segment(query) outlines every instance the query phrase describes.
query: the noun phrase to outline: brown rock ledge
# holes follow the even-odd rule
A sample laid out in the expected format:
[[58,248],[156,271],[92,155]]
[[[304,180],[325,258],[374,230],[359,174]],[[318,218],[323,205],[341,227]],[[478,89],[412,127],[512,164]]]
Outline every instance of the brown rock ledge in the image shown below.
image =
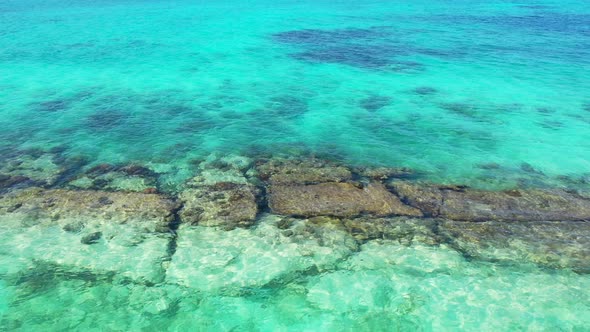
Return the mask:
[[12,258],[14,264],[3,268],[6,274],[26,269],[38,263],[56,265],[65,270],[82,271],[91,271],[98,274],[113,272],[141,283],[155,283],[163,281],[165,274],[165,266],[170,257],[169,249],[173,237],[169,227],[178,206],[175,202],[160,195],[124,192],[53,190],[32,188],[24,190],[16,191],[0,196],[0,253]]
[[175,202],[160,195],[128,192],[78,191],[59,189],[48,190],[39,188],[32,188],[0,195],[0,216],[4,216],[6,220],[10,220],[36,224],[47,223],[58,223],[64,221],[77,219],[111,221],[118,223],[127,223],[131,222],[140,223],[147,229],[151,231],[159,231],[167,229],[169,222],[173,220],[176,206]]
[[568,268],[581,273],[590,273],[590,222],[574,221],[565,223],[556,221],[525,221],[516,223],[492,221],[480,223],[476,223],[446,220],[439,220],[438,225],[438,235],[443,238],[455,249],[470,257],[484,260],[506,262],[529,262],[552,268]]
[[389,187],[405,202],[419,209],[427,216],[466,221],[565,221],[590,220],[590,200],[579,195],[561,190],[542,190],[538,189],[498,191],[487,191],[471,189],[459,186],[441,186],[400,181],[389,182]]
[[249,182],[250,178],[246,176],[247,161],[238,165],[218,168],[228,164],[213,156],[211,160],[201,163],[198,175],[188,180],[184,185],[184,189],[179,195],[179,199],[183,206],[179,212],[179,216],[182,223],[205,226],[220,226],[228,230],[237,227],[246,227],[253,224],[257,216],[259,192],[258,188]]
[[256,196],[257,189],[252,185],[227,182],[221,182],[214,185],[210,185],[187,189],[180,194],[179,198],[183,203],[183,207],[179,214],[180,218],[183,223],[197,224],[204,226],[221,226],[230,229],[240,226],[248,226],[254,223],[258,210],[258,206]]
[[262,180],[272,184],[279,185],[298,184],[302,185],[307,184],[315,184],[327,182],[340,182],[347,181],[352,179],[352,173],[348,168],[327,161],[316,159],[290,160],[288,159],[273,159],[268,161],[258,163],[257,170]]
[[372,182],[365,186],[360,188],[350,183],[327,182],[313,185],[270,185],[268,199],[270,209],[277,214],[309,217],[316,216],[352,217],[364,214],[376,216],[402,215],[409,216],[422,216],[421,212],[417,209],[404,204],[394,195],[387,191],[384,185],[378,182]]

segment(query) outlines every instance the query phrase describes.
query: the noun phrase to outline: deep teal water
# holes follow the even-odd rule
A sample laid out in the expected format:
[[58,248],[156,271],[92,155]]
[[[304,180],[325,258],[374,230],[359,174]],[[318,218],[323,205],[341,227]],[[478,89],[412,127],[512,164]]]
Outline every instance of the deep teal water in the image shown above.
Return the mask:
[[[465,1],[426,0],[406,1],[254,1],[60,0],[0,0],[0,154],[6,158],[24,154],[31,149],[58,150],[67,158],[85,157],[89,166],[100,163],[142,163],[163,174],[171,189],[195,173],[195,163],[214,152],[250,155],[311,153],[359,165],[409,166],[425,179],[487,188],[529,186],[587,187],[590,180],[590,2],[577,0]],[[218,278],[238,291],[198,290],[168,282],[151,287],[133,284],[110,277],[98,280],[38,265],[24,284],[3,280],[10,273],[0,268],[0,317],[6,324],[0,330],[203,330],[414,331],[467,330],[590,331],[590,278],[570,271],[549,271],[527,265],[503,266],[467,260],[449,248],[411,247],[370,242],[360,253],[342,260],[326,273],[306,276],[297,262],[284,270],[293,275],[286,283],[251,285],[235,276]],[[253,234],[255,230],[231,235],[210,245],[224,247]],[[17,266],[15,259],[0,252],[2,266]],[[243,258],[255,265],[258,254]]]

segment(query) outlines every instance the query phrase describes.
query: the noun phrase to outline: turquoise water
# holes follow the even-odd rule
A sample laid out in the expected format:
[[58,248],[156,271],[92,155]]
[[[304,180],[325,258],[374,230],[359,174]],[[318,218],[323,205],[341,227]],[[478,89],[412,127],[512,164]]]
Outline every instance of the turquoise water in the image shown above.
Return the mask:
[[[358,164],[396,165],[414,168],[427,178],[484,187],[497,185],[497,177],[512,185],[520,182],[564,185],[564,175],[574,184],[588,174],[590,146],[589,113],[590,6],[584,1],[476,1],[333,2],[257,1],[242,2],[142,1],[3,1],[0,10],[0,106],[2,110],[0,143],[5,150],[59,147],[69,156],[86,156],[90,162],[133,162],[151,163],[176,183],[187,177],[191,162],[216,151],[252,154],[299,149]],[[546,176],[539,177],[521,170],[524,163]],[[500,166],[491,170],[480,167],[491,164]]]
[[[103,163],[145,165],[160,174],[158,188],[171,193],[198,170],[197,165],[213,153],[256,156],[312,154],[356,165],[410,167],[422,179],[487,188],[542,186],[589,189],[590,171],[590,3],[578,0],[464,1],[428,0],[404,1],[270,1],[46,0],[1,0],[0,13],[0,165],[32,160],[35,168],[26,175],[42,181],[55,175],[55,165],[41,157],[46,153],[59,155],[59,165],[75,173]],[[263,222],[251,229],[227,231],[204,228],[180,241],[163,279],[145,284],[114,273],[56,263],[64,251],[51,252],[49,262],[34,259],[49,246],[67,248],[72,240],[56,232],[35,229],[24,231],[2,230],[3,243],[24,242],[20,257],[6,244],[0,245],[0,330],[267,331],[283,330],[330,331],[414,331],[467,330],[590,331],[590,276],[568,270],[548,269],[524,262],[505,264],[470,259],[450,247],[373,240],[351,249],[345,239],[326,244],[310,240],[286,241]],[[122,264],[136,256],[113,255]],[[196,260],[203,269],[185,267]],[[153,250],[162,246],[154,239]],[[60,183],[59,176],[47,182]]]

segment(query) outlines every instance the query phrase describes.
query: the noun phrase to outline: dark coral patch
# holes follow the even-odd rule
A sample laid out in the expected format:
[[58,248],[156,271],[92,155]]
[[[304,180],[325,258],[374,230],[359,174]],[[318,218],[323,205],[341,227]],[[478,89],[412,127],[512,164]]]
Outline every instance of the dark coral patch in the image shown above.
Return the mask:
[[88,128],[94,130],[101,131],[106,130],[110,130],[121,125],[128,119],[128,115],[123,111],[115,109],[106,109],[104,110],[98,110],[94,113],[87,117],[86,122]]
[[334,63],[347,65],[355,67],[366,68],[379,68],[387,66],[390,62],[383,50],[366,45],[336,45],[320,48],[314,48],[303,52],[297,53],[292,56],[296,59],[310,62],[321,63]]
[[477,167],[484,170],[496,170],[501,168],[501,165],[497,163],[493,162],[489,162],[491,163],[486,163],[478,165]]
[[291,54],[294,59],[314,63],[330,63],[341,64],[359,68],[372,69],[389,69],[395,71],[404,71],[421,67],[419,63],[396,58],[402,56],[409,56],[419,54],[437,56],[445,52],[435,50],[418,48],[399,40],[397,34],[391,29],[387,27],[372,27],[364,29],[351,28],[330,30],[308,29],[282,32],[273,35],[275,41],[286,44],[290,44],[298,47],[301,51]]
[[32,182],[28,177],[16,175],[17,176],[13,176],[2,174],[0,174],[0,190],[7,188],[13,188],[21,186],[25,186],[28,182]]
[[307,101],[302,98],[297,97],[288,95],[282,95],[280,96],[273,97],[268,101],[267,107],[272,113],[282,117],[286,117],[288,118],[300,116],[308,111],[308,106]]
[[330,63],[339,64],[366,69],[388,70],[398,72],[421,69],[423,65],[410,58],[416,56],[425,56],[441,58],[457,57],[465,55],[465,50],[452,50],[425,48],[411,42],[396,29],[386,26],[376,26],[367,28],[319,29],[306,29],[280,32],[272,36],[274,41],[284,44],[292,45],[300,49],[290,55],[295,59],[313,63]]
[[402,56],[411,54],[410,50],[392,46],[364,44],[345,44],[347,43],[321,47],[314,47],[292,55],[294,59],[315,63],[330,63],[341,64],[359,68],[370,69],[384,69],[389,67],[395,71],[402,71],[421,67],[421,63],[410,61],[395,60],[395,56]]
[[412,90],[415,94],[420,95],[432,95],[437,93],[438,91],[437,89],[430,87],[425,86],[423,87],[418,87]]
[[92,91],[83,90],[79,92],[72,95],[63,96],[62,98],[54,98],[49,100],[38,102],[32,103],[31,105],[34,110],[41,112],[51,113],[58,112],[62,112],[67,110],[78,103],[85,101],[93,95]]
[[533,174],[543,174],[543,172],[536,169],[530,164],[525,162],[523,162],[522,164],[521,162],[520,168],[522,171]]
[[478,108],[474,105],[466,103],[444,103],[439,106],[443,109],[451,112],[456,114],[468,117],[473,117],[477,116],[477,114]]
[[540,123],[540,126],[544,128],[553,130],[557,130],[563,127],[564,126],[562,122],[554,120],[547,120]]
[[50,100],[52,101],[47,101],[39,103],[35,105],[35,109],[41,112],[60,112],[65,110],[69,108],[69,102],[64,100]]
[[99,176],[107,173],[116,170],[117,166],[106,163],[102,163],[89,169],[86,173],[87,175],[95,177],[95,176]]
[[82,237],[80,241],[82,244],[86,244],[88,245],[97,243],[102,237],[102,232],[93,232]]
[[150,169],[141,165],[131,164],[132,165],[127,165],[120,168],[119,171],[124,173],[130,176],[154,177],[158,177],[158,174]]
[[274,35],[275,40],[283,43],[298,44],[307,44],[322,45],[334,43],[339,43],[343,41],[371,39],[381,37],[385,35],[381,29],[375,28],[366,29],[352,28],[346,28],[344,29],[325,30],[313,29],[307,29],[281,32]]
[[536,109],[538,110],[537,111],[542,114],[551,114],[555,113],[555,110],[551,108],[547,107],[540,107]]
[[370,112],[374,112],[379,110],[391,104],[393,98],[385,96],[374,95],[372,96],[371,96],[361,100],[359,104],[362,108]]

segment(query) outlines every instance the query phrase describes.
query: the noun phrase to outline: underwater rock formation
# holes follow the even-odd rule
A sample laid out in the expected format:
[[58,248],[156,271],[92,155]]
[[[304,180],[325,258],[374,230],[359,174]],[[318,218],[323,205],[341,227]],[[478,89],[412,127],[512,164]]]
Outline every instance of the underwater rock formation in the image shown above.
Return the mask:
[[[41,186],[51,186],[59,179],[66,170],[61,165],[56,162],[56,156],[52,154],[39,151],[37,152],[20,155],[4,160],[0,164],[0,176],[5,177],[11,177],[12,179],[4,184],[8,186],[9,183],[19,179],[27,178],[27,182]],[[22,183],[26,181],[15,181],[18,183]],[[1,180],[0,182],[5,182]]]
[[437,223],[436,219],[424,218],[410,218],[406,217],[380,218],[358,217],[360,218],[343,219],[342,223],[347,232],[351,234],[356,240],[362,242],[375,239],[397,240],[400,244],[409,245],[415,242],[431,245],[438,245],[441,241],[436,231]]
[[248,226],[253,223],[258,212],[258,201],[259,191],[257,187],[250,183],[246,175],[248,167],[248,161],[240,158],[218,158],[213,160],[209,159],[201,163],[199,167],[201,171],[199,175],[189,180],[184,189],[178,196],[183,205],[179,213],[180,219],[182,223],[198,224],[202,226],[221,226],[227,229],[232,229],[239,226]]
[[347,167],[313,158],[300,160],[276,159],[259,163],[257,168],[260,178],[267,183],[267,198],[269,207],[273,213],[303,217],[322,216],[351,217],[366,214],[376,216],[403,215],[414,216],[421,216],[420,211],[404,204],[394,195],[389,192],[380,182],[373,181],[364,185],[353,181],[353,173]]
[[[576,271],[590,272],[587,262],[590,233],[590,224],[574,220],[590,220],[590,198],[575,193],[558,190],[523,189],[503,191],[483,191],[460,186],[447,186],[408,181],[413,171],[403,168],[384,168],[350,167],[319,159],[289,159],[273,158],[254,162],[246,157],[212,155],[199,162],[197,175],[186,182],[176,201],[151,192],[52,189],[38,188],[18,189],[20,181],[30,183],[30,178],[18,175],[0,176],[0,185],[7,183],[12,191],[0,195],[0,255],[15,257],[13,266],[2,269],[9,274],[40,262],[76,270],[112,273],[146,284],[167,280],[173,283],[203,290],[226,288],[236,292],[251,286],[259,287],[271,282],[282,282],[282,277],[301,270],[312,273],[329,269],[363,245],[374,240],[394,242],[398,245],[452,248],[468,258],[496,261],[533,263],[550,268],[571,268]],[[111,185],[114,178],[156,179],[153,171],[142,166],[101,164],[88,170],[78,179],[105,180],[101,188],[122,189]],[[272,214],[259,214],[267,206]],[[247,274],[245,283],[238,272]],[[212,280],[220,273],[224,273],[219,280]]]
[[590,200],[577,194],[560,190],[520,189],[501,191],[487,191],[471,189],[459,186],[441,186],[400,181],[392,181],[389,185],[403,201],[419,209],[427,216],[466,221],[565,221],[590,219]]
[[13,188],[17,186],[23,186],[26,184],[31,182],[32,181],[28,178],[24,176],[15,175],[15,176],[0,174],[0,190],[6,189]]
[[288,185],[297,184],[301,185],[308,184],[315,184],[327,182],[344,182],[352,179],[352,172],[346,167],[318,159],[313,158],[311,159],[296,160],[286,159],[271,159],[264,162],[260,162],[257,166],[257,170],[261,179],[273,185]]
[[365,178],[382,181],[392,178],[406,178],[410,177],[415,176],[414,172],[412,169],[404,167],[395,168],[393,167],[358,167],[354,169],[355,173]]
[[198,168],[202,170],[221,170],[225,171],[230,170],[234,170],[243,173],[247,172],[251,167],[253,162],[250,158],[242,155],[230,154],[222,154],[212,153],[203,160],[199,164]]
[[359,106],[369,112],[375,112],[385,107],[390,105],[392,101],[392,98],[387,96],[386,96],[373,95],[363,99],[359,102]]
[[418,87],[412,90],[415,94],[424,96],[431,95],[438,93],[438,91],[436,88],[425,86],[420,86],[422,87]]
[[534,221],[513,223],[492,221],[481,223],[477,223],[445,220],[438,223],[438,233],[447,240],[451,246],[469,257],[493,261],[516,262],[529,262],[552,268],[569,268],[581,273],[590,273],[590,267],[590,222],[566,222]]
[[151,194],[95,191],[74,191],[59,189],[51,190],[31,188],[0,195],[0,253],[13,257],[16,265],[27,266],[32,262],[44,262],[81,270],[92,270],[98,273],[114,272],[139,282],[152,283],[162,281],[164,277],[164,262],[169,259],[168,249],[173,236],[169,231],[169,224],[173,220],[177,206],[175,202],[162,196]]
[[177,247],[167,272],[166,281],[202,291],[219,291],[229,295],[235,295],[252,287],[261,287],[271,282],[276,283],[288,282],[298,275],[298,270],[302,273],[317,273],[335,268],[338,262],[359,249],[355,241],[347,232],[336,227],[320,226],[303,219],[292,219],[285,222],[284,218],[274,215],[263,215],[255,227],[248,229],[238,228],[228,231],[210,227],[193,226],[184,224],[178,229]]
[[415,246],[443,247],[455,250],[467,259],[474,259],[512,264],[533,264],[549,268],[568,268],[580,273],[590,273],[590,223],[577,221],[564,222],[554,221],[532,221],[510,222],[492,221],[475,223],[442,219],[397,217],[393,218],[376,218],[364,217],[348,219],[341,219],[322,217],[310,218],[308,222],[319,227],[342,230],[349,234],[360,244],[375,242],[372,240],[387,241],[408,247]]
[[66,184],[67,188],[80,189],[105,190],[110,191],[126,191],[145,192],[154,191],[158,184],[158,174],[150,169],[146,167],[134,164],[124,165],[99,164],[91,168],[81,175]]
[[183,204],[183,208],[179,213],[182,223],[198,224],[204,226],[223,226],[227,228],[233,228],[237,226],[247,226],[253,223],[256,217],[258,210],[258,206],[256,196],[257,189],[252,185],[227,182],[222,182],[217,184],[198,188],[191,188],[181,192],[179,197]]
[[32,188],[18,191],[0,196],[0,215],[12,221],[20,221],[23,226],[35,224],[63,224],[67,222],[82,219],[123,224],[132,222],[141,224],[144,229],[153,232],[165,230],[172,219],[176,203],[159,195],[152,194],[94,191],[75,191],[60,189],[47,190],[39,188]]
[[365,214],[377,216],[402,215],[413,216],[421,216],[422,214],[418,209],[405,205],[395,196],[386,190],[385,186],[377,182],[373,182],[360,188],[351,183],[342,183],[329,182],[313,185],[274,185],[270,187],[268,200],[270,209],[275,213],[286,215],[303,216],[307,217],[324,215],[342,217],[350,217]]

